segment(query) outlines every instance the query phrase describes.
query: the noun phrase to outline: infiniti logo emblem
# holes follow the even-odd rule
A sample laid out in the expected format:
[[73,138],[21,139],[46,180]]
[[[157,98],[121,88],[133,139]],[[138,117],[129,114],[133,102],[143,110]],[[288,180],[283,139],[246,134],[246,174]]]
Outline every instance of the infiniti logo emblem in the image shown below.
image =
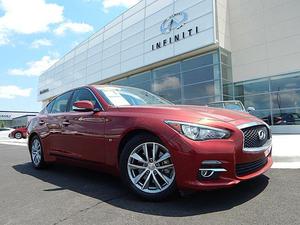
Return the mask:
[[166,34],[171,32],[172,30],[181,28],[185,23],[187,21],[188,17],[187,13],[183,12],[179,12],[179,13],[174,14],[166,19],[164,21],[161,25],[160,29],[163,34]]
[[258,133],[259,140],[263,140],[266,139],[266,132],[263,130],[259,130]]

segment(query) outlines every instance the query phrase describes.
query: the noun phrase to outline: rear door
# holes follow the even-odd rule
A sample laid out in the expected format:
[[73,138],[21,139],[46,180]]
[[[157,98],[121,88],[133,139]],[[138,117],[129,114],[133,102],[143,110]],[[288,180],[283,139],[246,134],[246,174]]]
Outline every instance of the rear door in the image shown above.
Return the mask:
[[[70,113],[67,114],[65,120],[66,124],[63,125],[62,132],[66,148],[65,150],[70,153],[75,157],[82,160],[97,162],[104,162],[105,158],[105,138],[104,134],[105,124],[105,113],[102,108],[99,102],[93,94],[88,88],[80,88],[74,92],[72,99],[70,102]],[[98,108],[100,112],[78,112],[74,111],[72,106],[76,101],[86,100],[90,101],[94,104],[94,108]]]

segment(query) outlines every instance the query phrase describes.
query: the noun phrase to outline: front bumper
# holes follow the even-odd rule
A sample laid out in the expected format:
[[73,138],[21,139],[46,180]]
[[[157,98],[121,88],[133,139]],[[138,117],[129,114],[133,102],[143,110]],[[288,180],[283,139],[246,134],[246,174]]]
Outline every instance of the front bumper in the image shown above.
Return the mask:
[[[272,147],[270,146],[257,152],[244,152],[242,137],[238,133],[233,135],[230,139],[202,141],[200,142],[193,141],[186,138],[181,135],[175,137],[169,141],[169,148],[172,149],[172,158],[175,169],[177,186],[181,189],[185,189],[204,190],[231,187],[242,181],[251,179],[260,175],[267,171],[272,166]],[[215,175],[207,179],[202,179],[201,172],[203,168],[212,168],[217,169]],[[203,167],[202,162],[217,161],[219,165],[209,165],[209,167]]]

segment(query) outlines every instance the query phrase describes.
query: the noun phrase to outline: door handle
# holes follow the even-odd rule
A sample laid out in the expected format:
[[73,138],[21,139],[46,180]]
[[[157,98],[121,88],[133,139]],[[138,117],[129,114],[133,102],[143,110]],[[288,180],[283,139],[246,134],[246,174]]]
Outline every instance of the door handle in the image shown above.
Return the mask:
[[61,123],[65,126],[67,126],[71,124],[69,121],[69,120],[66,120]]
[[39,121],[39,125],[44,125],[45,123],[45,121],[41,120]]

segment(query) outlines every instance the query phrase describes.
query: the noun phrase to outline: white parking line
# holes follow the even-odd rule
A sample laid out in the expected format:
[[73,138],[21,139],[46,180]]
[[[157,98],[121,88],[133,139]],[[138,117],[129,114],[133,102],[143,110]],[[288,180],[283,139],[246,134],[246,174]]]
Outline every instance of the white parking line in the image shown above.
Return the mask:
[[9,142],[5,142],[1,141],[0,144],[9,145],[23,146],[27,146],[27,143],[21,143]]
[[272,166],[273,169],[300,169],[300,162],[274,162]]

